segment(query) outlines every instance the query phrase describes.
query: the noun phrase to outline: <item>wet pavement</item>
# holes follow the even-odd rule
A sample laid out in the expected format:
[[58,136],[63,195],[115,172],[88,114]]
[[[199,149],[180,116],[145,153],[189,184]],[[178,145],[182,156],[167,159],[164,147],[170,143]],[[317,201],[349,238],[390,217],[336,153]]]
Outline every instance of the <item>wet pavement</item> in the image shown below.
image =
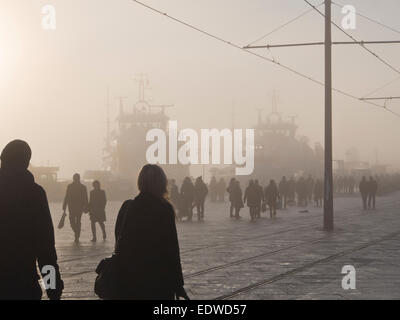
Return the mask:
[[[294,207],[278,211],[277,219],[271,220],[265,212],[258,221],[251,222],[247,207],[242,210],[240,220],[230,219],[228,204],[206,202],[205,222],[197,222],[195,214],[193,222],[178,222],[177,226],[180,243],[182,265],[185,279],[185,287],[192,299],[400,299],[400,192],[377,198],[377,210],[364,211],[360,209],[361,201],[358,197],[335,198],[335,232],[328,233],[322,230],[322,209],[309,206],[306,212],[298,212],[304,209]],[[107,206],[107,217],[106,228],[109,238],[92,243],[89,216],[83,215],[81,241],[78,245],[73,242],[73,234],[67,219],[63,230],[56,229],[56,244],[62,276],[65,284],[63,299],[97,299],[93,291],[96,266],[101,259],[111,254],[114,246],[114,224],[121,202],[110,202]],[[346,265],[353,265],[356,271],[356,289],[343,290],[341,268]],[[61,204],[51,204],[53,223],[57,225],[61,213]],[[101,233],[98,226],[98,238]]]

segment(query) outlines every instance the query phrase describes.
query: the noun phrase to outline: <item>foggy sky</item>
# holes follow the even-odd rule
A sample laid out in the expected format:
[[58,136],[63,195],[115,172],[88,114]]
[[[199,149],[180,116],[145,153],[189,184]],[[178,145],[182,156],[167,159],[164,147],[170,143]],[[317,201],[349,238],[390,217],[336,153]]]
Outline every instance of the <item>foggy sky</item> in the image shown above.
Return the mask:
[[[27,140],[33,148],[32,163],[36,165],[56,165],[61,167],[61,177],[68,177],[74,172],[100,168],[106,130],[106,91],[110,87],[111,118],[116,119],[118,108],[117,96],[126,96],[125,107],[128,111],[137,98],[137,83],[133,80],[140,72],[148,75],[152,88],[146,93],[154,104],[175,104],[168,112],[171,119],[177,120],[180,127],[207,128],[231,127],[233,105],[235,128],[248,128],[257,122],[257,109],[262,108],[265,116],[271,109],[272,96],[274,89],[278,97],[278,110],[287,116],[298,116],[299,134],[310,137],[310,143],[323,142],[324,91],[322,87],[300,78],[272,64],[216,41],[154,13],[128,0],[109,1],[105,0],[0,0],[0,145],[1,149],[10,139],[21,138]],[[309,8],[302,0],[142,0],[144,2],[237,44],[245,45]],[[400,119],[381,109],[335,94],[333,99],[334,159],[343,159],[346,149],[356,146],[365,160],[375,161],[375,150],[379,151],[379,161],[400,168],[400,152],[396,144],[400,131]],[[399,76],[359,47],[354,45],[335,47],[333,53],[333,86],[360,97]],[[272,55],[280,61],[323,82],[323,47],[272,49]],[[324,25],[322,17],[313,12],[258,44],[296,42],[323,41]],[[353,4],[359,12],[400,30],[398,16],[400,5],[399,0],[341,0],[346,4]],[[359,18],[356,29],[349,32],[363,40],[398,40],[399,35]],[[395,67],[400,69],[400,45],[375,45],[370,47]],[[47,4],[55,5],[57,15],[57,30],[47,32],[41,28],[41,7]],[[400,80],[375,95],[399,95]],[[333,30],[334,40],[349,40],[337,30]],[[333,6],[335,22],[340,23],[341,15],[339,9]],[[393,101],[387,106],[400,113],[400,103]],[[256,51],[271,58],[267,50]]]

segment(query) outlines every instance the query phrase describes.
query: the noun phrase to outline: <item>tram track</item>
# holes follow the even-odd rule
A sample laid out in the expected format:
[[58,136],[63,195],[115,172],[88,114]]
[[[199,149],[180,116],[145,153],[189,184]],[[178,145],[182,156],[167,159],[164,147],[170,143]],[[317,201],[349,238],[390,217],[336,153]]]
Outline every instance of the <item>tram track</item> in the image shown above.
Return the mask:
[[[298,244],[288,246],[279,249],[266,252],[256,255],[208,268],[185,275],[184,278],[187,279],[206,274],[248,262],[264,257],[276,254],[298,247],[315,243],[325,239],[325,237],[320,237],[322,238],[315,239]],[[252,237],[236,239],[231,241],[227,241],[192,249],[182,250],[181,255],[195,251],[196,251],[214,248],[221,246],[226,246],[238,242],[249,241],[264,238],[272,237],[281,234],[299,230],[301,229],[316,228],[319,224],[316,223],[311,225],[306,223],[307,224],[296,228],[286,229],[271,233],[259,235]],[[92,270],[84,271],[67,275],[62,278],[66,279],[86,274],[94,273],[94,269]],[[88,256],[73,258],[61,261],[59,262],[62,263],[69,262],[87,258]],[[111,251],[109,254],[105,253],[93,255],[89,257],[105,257],[111,255]],[[318,215],[312,215],[314,216],[303,217],[303,219],[314,220],[320,216]],[[345,220],[350,218],[354,218],[354,216],[342,216],[340,220]],[[357,216],[362,216],[362,214],[357,214]],[[274,281],[280,280],[278,279]]]
[[254,290],[260,287],[276,282],[285,278],[313,267],[319,264],[328,262],[349,254],[375,245],[400,235],[400,230],[394,232],[375,240],[373,240],[350,249],[344,250],[328,256],[303,265],[288,271],[266,279],[261,280],[249,285],[235,290],[231,292],[217,297],[212,300],[225,300],[233,298],[241,294],[249,292]]

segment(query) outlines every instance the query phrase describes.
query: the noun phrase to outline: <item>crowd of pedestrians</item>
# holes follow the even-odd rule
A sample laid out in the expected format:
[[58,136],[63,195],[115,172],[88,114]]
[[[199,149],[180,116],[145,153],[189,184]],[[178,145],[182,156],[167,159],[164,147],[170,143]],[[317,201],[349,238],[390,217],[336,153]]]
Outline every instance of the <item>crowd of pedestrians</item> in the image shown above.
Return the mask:
[[[271,219],[276,218],[277,210],[293,206],[306,207],[313,203],[319,207],[323,202],[323,184],[321,179],[315,179],[311,176],[294,178],[282,177],[278,184],[272,178],[265,187],[255,179],[249,180],[243,192],[240,181],[233,177],[226,186],[224,179],[212,178],[208,187],[201,177],[194,179],[186,176],[180,188],[173,179],[169,181],[160,166],[147,164],[139,172],[138,183],[139,194],[133,199],[125,201],[120,208],[115,227],[115,251],[112,257],[102,260],[96,270],[95,292],[103,299],[164,299],[187,298],[184,285],[175,220],[185,217],[191,221],[196,207],[198,220],[203,221],[205,217],[205,200],[209,195],[211,202],[224,202],[226,192],[229,196],[229,216],[239,220],[241,208],[248,206],[251,220],[255,220],[268,210]],[[0,248],[2,255],[0,266],[0,299],[40,299],[43,293],[37,280],[49,272],[52,277],[50,284],[44,283],[48,299],[60,299],[64,286],[57,261],[53,224],[45,191],[37,184],[28,169],[31,153],[30,145],[20,140],[13,140],[1,152],[0,185]],[[81,230],[81,220],[83,213],[89,213],[93,237],[91,241],[96,241],[96,222],[100,226],[104,241],[107,237],[105,229],[107,197],[99,182],[94,180],[89,197],[86,186],[81,182],[79,174],[75,174],[72,182],[67,188],[63,204],[64,218],[69,213],[69,221],[75,237],[75,242],[79,242]],[[355,178],[335,178],[335,191],[349,193],[360,192],[364,210],[376,208],[376,196],[381,188],[386,192],[400,190],[400,175],[362,178],[357,186]]]

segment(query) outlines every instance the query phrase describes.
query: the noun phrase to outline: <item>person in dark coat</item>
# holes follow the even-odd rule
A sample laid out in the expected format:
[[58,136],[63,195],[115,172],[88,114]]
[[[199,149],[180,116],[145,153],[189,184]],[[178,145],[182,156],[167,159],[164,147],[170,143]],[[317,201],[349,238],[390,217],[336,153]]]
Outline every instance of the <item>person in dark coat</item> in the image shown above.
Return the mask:
[[363,209],[366,210],[367,208],[368,189],[368,183],[366,180],[365,176],[364,175],[359,185],[359,189],[362,199],[363,205]]
[[63,204],[64,215],[68,206],[70,224],[75,236],[75,243],[79,242],[80,235],[81,231],[81,219],[83,212],[87,212],[88,208],[88,198],[86,186],[83,185],[80,181],[80,175],[76,173],[73,176],[73,183],[68,185],[65,197]]
[[288,199],[290,203],[290,205],[295,205],[295,201],[296,185],[296,181],[294,177],[292,176],[288,182]]
[[255,213],[255,217],[257,218],[261,218],[262,204],[264,200],[264,194],[263,189],[260,185],[258,180],[257,179],[254,181],[255,187],[257,190],[257,194],[256,201],[257,203]]
[[40,300],[42,296],[42,291],[38,281],[40,277],[38,270],[42,275],[46,288],[48,299],[55,300],[60,299],[64,287],[61,278],[57,261],[53,225],[46,194],[43,188],[35,183],[33,175],[27,170],[31,156],[31,149],[26,142],[19,140],[14,140],[5,147],[1,154],[0,187],[0,300],[10,299],[15,300]]
[[250,179],[248,186],[245,191],[243,202],[249,207],[249,211],[250,217],[252,221],[256,218],[257,203],[258,193],[258,189],[255,185],[254,181]]
[[305,180],[306,190],[306,194],[305,198],[306,200],[306,205],[308,205],[308,203],[312,201],[312,198],[314,186],[314,180],[310,174],[307,179],[308,180]]
[[229,195],[230,209],[230,217],[231,219],[234,215],[233,216],[234,206],[234,192],[236,180],[235,178],[231,178],[228,188],[225,190],[227,191]]
[[270,181],[269,185],[265,188],[265,195],[266,201],[269,207],[270,213],[270,218],[274,218],[276,217],[277,203],[279,196],[279,191],[277,186],[274,180],[270,180]]
[[204,205],[206,197],[208,193],[208,189],[205,183],[203,182],[202,177],[198,177],[195,182],[194,189],[195,187],[195,203],[197,210],[198,220],[204,220]]
[[186,216],[187,216],[189,221],[193,220],[192,219],[193,213],[193,207],[195,199],[195,189],[193,184],[190,178],[186,177],[183,182],[180,191],[182,210],[179,210]]
[[100,225],[102,232],[103,236],[103,240],[106,240],[106,236],[105,225],[106,218],[105,209],[107,201],[105,191],[100,188],[100,182],[96,180],[93,183],[93,189],[90,193],[89,208],[89,213],[91,222],[92,236],[93,234],[92,242],[97,242],[96,231],[96,221]]
[[244,206],[242,196],[242,190],[240,184],[240,182],[236,180],[235,179],[233,183],[232,194],[232,204],[235,211],[235,218],[238,219],[240,218],[240,211]]
[[175,220],[175,215],[173,207],[167,199],[167,179],[163,170],[159,166],[147,164],[143,167],[138,178],[139,195],[133,200],[125,201],[120,209],[115,226],[117,271],[119,278],[118,283],[120,299],[147,300],[172,300],[176,297],[187,297],[184,286],[180,257],[180,253]]
[[298,206],[307,206],[307,187],[306,180],[302,177],[300,177],[296,184],[296,190],[297,196]]
[[368,182],[368,209],[375,209],[376,199],[376,195],[378,188],[378,184],[376,180],[371,176],[370,175],[370,179]]
[[279,184],[279,189],[281,204],[282,202],[281,207],[285,210],[287,206],[287,202],[289,194],[289,184],[286,178],[286,176],[283,176]]
[[321,180],[319,179],[317,179],[314,185],[314,191],[313,189],[314,199],[315,203],[317,207],[321,207],[323,202],[322,200],[323,198],[323,184]]

